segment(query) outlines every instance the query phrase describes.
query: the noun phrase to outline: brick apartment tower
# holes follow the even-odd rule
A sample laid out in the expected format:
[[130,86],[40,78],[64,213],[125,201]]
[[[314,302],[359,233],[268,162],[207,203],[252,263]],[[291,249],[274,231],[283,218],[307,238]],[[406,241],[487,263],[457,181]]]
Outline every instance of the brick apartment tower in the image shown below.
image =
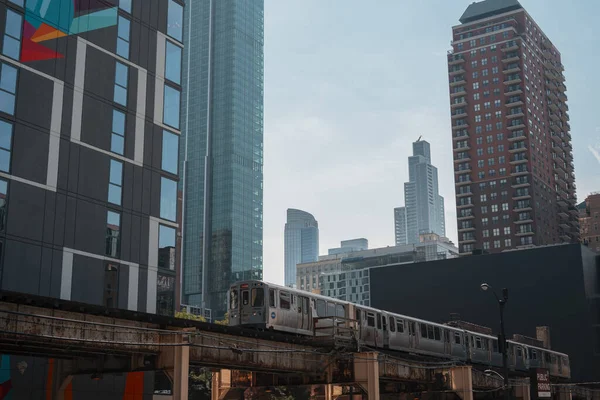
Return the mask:
[[579,240],[578,212],[575,207],[575,189],[573,160],[565,81],[560,53],[517,0],[486,0],[469,6],[460,19],[461,24],[453,27],[453,48],[448,57],[448,63],[458,228],[460,253],[466,254],[479,250],[494,252],[525,246],[575,242]]

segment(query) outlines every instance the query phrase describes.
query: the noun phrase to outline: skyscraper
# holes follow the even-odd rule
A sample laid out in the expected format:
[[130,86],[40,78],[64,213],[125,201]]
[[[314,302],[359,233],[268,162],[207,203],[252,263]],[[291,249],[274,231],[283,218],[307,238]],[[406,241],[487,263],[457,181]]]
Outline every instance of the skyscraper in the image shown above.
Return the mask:
[[263,0],[195,0],[187,4],[185,12],[185,38],[187,46],[184,52],[182,113],[185,140],[181,147],[181,158],[184,164],[184,184],[179,186],[184,198],[183,221],[183,301],[187,304],[209,308],[217,318],[225,312],[227,290],[232,282],[244,279],[262,279],[263,153]]
[[439,194],[437,168],[431,164],[430,145],[427,141],[417,140],[413,145],[413,156],[409,156],[409,182],[404,183],[405,197],[405,206],[394,209],[395,219],[395,233],[396,245],[409,244],[415,244],[420,242],[419,235],[426,233],[435,233],[440,236],[445,236],[444,200]]
[[118,2],[12,0],[0,2],[1,29],[4,33],[0,73],[0,289],[150,313],[174,314],[176,259],[169,254],[175,247],[179,226],[177,222],[178,143],[180,132],[180,113],[183,0],[122,0]]
[[448,57],[457,212],[460,252],[468,253],[478,248],[494,252],[516,247],[578,241],[579,232],[575,199],[574,169],[566,91],[560,53],[517,0],[487,0],[469,5],[460,19],[461,24],[453,28],[453,48]]
[[319,236],[318,223],[312,215],[304,211],[293,209],[287,209],[287,221],[285,225],[284,240],[284,250],[285,264],[284,268],[285,274],[285,286],[292,286],[296,284],[296,265],[302,263],[318,261],[319,251]]

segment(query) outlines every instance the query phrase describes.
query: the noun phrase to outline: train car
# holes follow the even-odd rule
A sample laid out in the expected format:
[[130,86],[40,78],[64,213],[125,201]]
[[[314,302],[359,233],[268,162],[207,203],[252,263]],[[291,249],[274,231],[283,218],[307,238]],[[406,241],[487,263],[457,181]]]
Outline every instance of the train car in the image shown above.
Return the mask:
[[[248,280],[231,285],[228,298],[229,323],[233,326],[241,325],[262,329],[268,329],[300,335],[313,336],[338,334],[342,330],[355,333],[354,337],[361,345],[375,348],[386,349],[462,361],[489,367],[502,368],[502,355],[499,350],[497,337],[360,305],[290,288],[255,280]],[[569,358],[566,354],[513,341],[507,340],[508,366],[512,370],[525,372],[534,368],[547,368],[553,377],[570,378]]]

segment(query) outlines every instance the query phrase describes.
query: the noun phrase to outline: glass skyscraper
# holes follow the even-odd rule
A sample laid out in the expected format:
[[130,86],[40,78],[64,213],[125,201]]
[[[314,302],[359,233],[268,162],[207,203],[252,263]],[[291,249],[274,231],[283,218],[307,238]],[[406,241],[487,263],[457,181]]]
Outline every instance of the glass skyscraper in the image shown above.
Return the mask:
[[181,148],[183,183],[180,187],[184,198],[183,217],[183,303],[211,309],[217,319],[226,311],[226,294],[231,282],[244,279],[262,279],[263,197],[263,136],[264,2],[260,0],[193,0],[186,3],[184,40],[187,46],[184,51],[182,115],[184,139]]
[[434,233],[440,236],[445,237],[444,198],[438,194],[438,177],[437,168],[431,164],[430,145],[427,141],[419,140],[413,143],[413,156],[409,156],[409,182],[405,182],[405,207],[395,208],[395,229],[396,245],[420,243],[420,234]]
[[284,235],[285,281],[285,286],[295,286],[296,282],[296,265],[301,263],[314,262],[318,260],[319,250],[319,235],[318,224],[313,215],[304,211],[293,209],[288,209]]

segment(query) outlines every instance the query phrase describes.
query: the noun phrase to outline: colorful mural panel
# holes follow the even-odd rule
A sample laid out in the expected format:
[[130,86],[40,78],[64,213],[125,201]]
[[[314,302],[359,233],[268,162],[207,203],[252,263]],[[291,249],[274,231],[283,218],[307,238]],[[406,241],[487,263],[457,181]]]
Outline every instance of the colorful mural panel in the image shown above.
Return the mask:
[[22,62],[36,61],[59,58],[64,58],[64,55],[54,50],[50,46],[42,43],[68,36],[105,28],[117,25],[118,11],[117,7],[110,7],[98,0],[27,0],[25,6],[25,19],[23,29],[21,57]]

